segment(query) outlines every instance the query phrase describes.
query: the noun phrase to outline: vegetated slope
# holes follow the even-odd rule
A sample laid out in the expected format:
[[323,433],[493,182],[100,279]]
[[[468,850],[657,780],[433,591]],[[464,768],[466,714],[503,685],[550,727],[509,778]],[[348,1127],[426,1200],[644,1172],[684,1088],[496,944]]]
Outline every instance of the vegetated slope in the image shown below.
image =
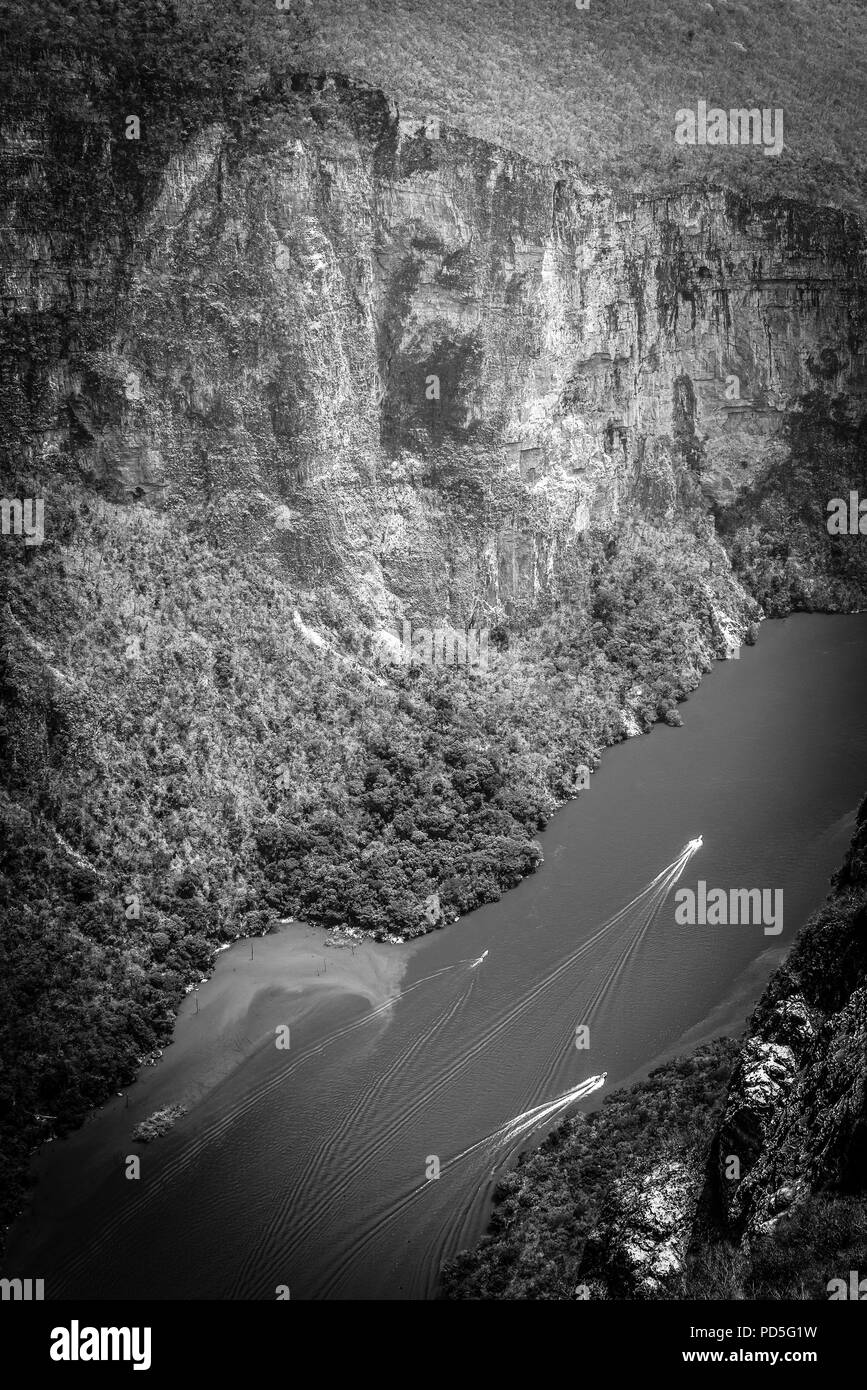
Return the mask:
[[527,1155],[498,1183],[489,1231],[475,1250],[458,1254],[443,1270],[442,1295],[453,1299],[561,1299],[635,1296],[637,1287],[656,1291],[683,1256],[690,1217],[702,1190],[703,1160],[724,1101],[727,1084],[739,1045],[727,1038],[701,1048],[690,1058],[677,1059],[653,1070],[646,1080],[607,1097],[600,1111],[563,1121],[536,1151]]
[[827,1282],[857,1268],[867,1244],[867,848],[867,798],[859,808],[852,845],[840,870],[834,876],[828,901],[802,930],[789,956],[770,981],[753,1015],[710,1154],[707,1186],[696,1231],[696,1262],[731,1268],[729,1288],[743,1287],[756,1297],[779,1281],[772,1296],[827,1297]]
[[[3,821],[7,839],[0,1107],[10,1214],[31,1145],[79,1120],[167,1039],[183,987],[207,968],[216,944],[291,916],[383,934],[413,935],[493,898],[539,862],[533,835],[607,743],[668,718],[711,661],[752,630],[758,610],[733,577],[708,515],[705,494],[733,499],[732,451],[743,449],[750,479],[766,464],[764,437],[814,381],[801,348],[838,353],[824,393],[858,401],[863,393],[863,289],[852,276],[863,241],[853,218],[698,194],[656,204],[586,195],[569,171],[542,168],[447,129],[433,142],[379,93],[289,71],[310,35],[300,22],[276,45],[273,12],[258,11],[249,32],[224,5],[180,19],[170,5],[13,6],[14,40],[5,53],[0,381],[3,496],[45,497],[45,544],[2,538]],[[417,626],[490,626],[489,672],[390,669],[379,660],[384,632],[405,615]],[[721,400],[728,369],[759,390],[732,422]],[[130,112],[140,120],[140,140],[125,139]]]
[[443,1271],[443,1293],[449,1298],[828,1298],[828,1285],[862,1263],[867,1233],[867,809],[867,798],[859,809],[853,843],[826,904],[805,925],[786,961],[773,975],[741,1040],[723,1040],[653,1072],[647,1081],[609,1097],[600,1113],[565,1121],[538,1152],[527,1157],[500,1184],[490,1232],[473,1252],[462,1252]]
[[[650,6],[642,0],[592,0],[585,11],[566,0],[479,0],[443,0],[432,8],[421,0],[290,0],[282,9],[269,0],[46,0],[38,6],[7,0],[0,9],[9,49],[57,81],[82,54],[95,59],[93,95],[110,96],[120,116],[135,111],[148,126],[150,143],[196,125],[190,114],[225,112],[257,90],[265,78],[295,70],[343,72],[392,93],[406,107],[539,160],[567,159],[588,187],[660,194],[710,182],[762,198],[773,194],[864,211],[865,93],[867,89],[867,15],[859,0],[767,0],[759,6],[736,0],[671,0]],[[777,158],[754,146],[682,147],[674,141],[676,111],[701,102],[710,107],[783,109],[785,149]]]
[[[573,563],[575,606],[548,600],[495,628],[488,676],[417,668],[376,675],[367,636],[344,592],[299,592],[279,561],[215,546],[179,520],[87,498],[54,477],[46,517],[50,539],[37,551],[4,543],[2,816],[4,926],[0,975],[6,1177],[19,1173],[29,1145],[76,1122],[166,1040],[185,985],[205,972],[215,945],[290,916],[382,934],[414,935],[496,897],[539,863],[535,835],[559,800],[575,792],[581,764],[594,766],[602,747],[626,733],[625,706],[637,728],[676,714],[676,702],[697,684],[720,633],[705,591],[703,554],[692,537],[586,535],[576,545]],[[323,649],[304,634],[305,617],[329,642]]]
[[[691,180],[711,180],[761,196],[776,193],[863,209],[867,65],[867,14],[857,0],[768,0],[760,5],[732,0],[664,0],[594,0],[582,11],[570,0],[445,0],[432,7],[423,0],[317,0],[296,10],[310,19],[316,38],[309,51],[321,62],[376,83],[413,107],[539,159],[568,158],[590,186],[667,192]],[[677,109],[695,108],[700,99],[710,106],[782,108],[786,149],[780,158],[765,157],[758,148],[681,148],[673,141]]]

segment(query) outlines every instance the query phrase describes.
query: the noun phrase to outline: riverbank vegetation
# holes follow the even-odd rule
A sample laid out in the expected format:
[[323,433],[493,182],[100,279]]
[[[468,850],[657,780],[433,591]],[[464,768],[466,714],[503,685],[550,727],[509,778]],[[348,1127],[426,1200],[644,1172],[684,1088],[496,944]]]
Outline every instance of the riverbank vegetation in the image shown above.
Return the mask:
[[[20,1206],[29,1152],[82,1118],[160,1052],[187,986],[208,971],[216,947],[288,917],[405,939],[491,901],[539,865],[538,832],[611,742],[679,718],[677,708],[736,633],[747,631],[757,611],[735,585],[696,493],[680,498],[679,521],[630,520],[563,541],[543,592],[491,614],[490,673],[378,668],[369,643],[381,615],[344,581],[320,582],[312,562],[265,548],[252,494],[279,455],[263,452],[240,492],[235,544],[222,543],[210,452],[223,469],[227,493],[237,486],[235,431],[225,453],[219,391],[198,462],[203,482],[192,503],[117,505],[100,493],[100,449],[141,466],[155,421],[132,376],[112,377],[105,360],[136,327],[123,317],[119,285],[140,248],[141,218],[169,169],[182,182],[185,142],[217,121],[237,125],[299,68],[353,65],[347,34],[362,33],[359,63],[385,15],[371,8],[369,28],[335,2],[330,8],[95,0],[34,6],[13,0],[2,100],[13,131],[14,215],[25,230],[5,245],[15,307],[1,369],[3,496],[45,497],[45,544],[31,548],[6,535],[0,548],[0,823],[5,920],[0,958],[0,1225]],[[513,6],[499,35],[490,5],[453,15],[447,65],[433,62],[426,17],[398,5],[400,96],[436,108],[448,70],[451,110],[470,127],[473,91],[481,92],[482,128],[492,119],[491,75],[516,74],[502,125],[508,139],[549,101],[544,83],[523,92],[524,15]],[[765,521],[756,542],[728,537],[745,578],[773,599]],[[605,176],[586,105],[568,117],[587,167]],[[534,69],[561,46],[552,30],[535,40]],[[32,439],[52,462],[43,475],[26,472]],[[608,118],[619,102],[591,80],[580,89],[602,100]],[[568,150],[570,135],[546,122],[542,139]],[[130,112],[140,120],[142,139],[127,141],[122,132]],[[159,354],[169,316],[148,326]],[[184,420],[205,408],[191,385]],[[423,627],[452,616],[407,611]],[[215,206],[223,209],[222,163],[215,172]],[[454,43],[474,67],[450,67]],[[459,507],[443,483],[437,505]],[[772,162],[751,150],[764,179]],[[182,300],[186,261],[174,267]],[[70,383],[59,414],[58,379]],[[614,31],[594,9],[588,23]]]
[[[867,1196],[863,1157],[865,1062],[865,921],[867,917],[867,798],[857,812],[854,840],[827,901],[803,928],[785,962],[773,975],[746,1029],[751,1051],[741,1054],[741,1041],[725,1039],[658,1068],[642,1083],[608,1097],[600,1112],[564,1121],[537,1152],[526,1155],[498,1186],[490,1230],[475,1250],[462,1252],[444,1268],[441,1295],[451,1299],[498,1298],[827,1299],[834,1279],[847,1281],[867,1243]],[[788,1059],[781,1090],[763,1069],[762,1058]],[[727,1160],[734,1151],[743,1157],[738,1182],[732,1183]]]
[[[376,667],[354,594],[300,589],[276,557],[221,548],[181,517],[105,502],[67,482],[24,479],[26,495],[46,495],[46,543],[37,549],[4,542],[2,783],[3,887],[10,922],[0,945],[0,1100],[7,1181],[20,1173],[31,1145],[79,1121],[165,1043],[187,982],[202,977],[218,945],[288,917],[406,938],[495,899],[540,863],[536,834],[610,743],[670,715],[726,646],[702,548],[690,532],[588,533],[575,544],[555,591],[492,622],[487,676],[465,669]],[[20,1194],[17,1180],[3,1210],[7,1220]]]
[[678,1198],[681,1171],[688,1162],[696,1163],[707,1148],[724,1101],[727,1082],[739,1047],[736,1041],[725,1038],[655,1069],[646,1080],[607,1097],[600,1111],[564,1121],[536,1152],[528,1154],[498,1184],[489,1232],[474,1251],[461,1253],[446,1266],[442,1281],[442,1296],[452,1299],[566,1299],[586,1297],[635,1297],[636,1265],[624,1258],[622,1241],[634,1233],[623,1213],[643,1182],[654,1181],[660,1192],[659,1224],[668,1223],[675,1241],[683,1211]]
[[[706,1154],[725,1102],[726,1086],[738,1053],[739,1040],[727,1039],[653,1071],[647,1080],[608,1098],[601,1112],[565,1123],[498,1184],[489,1230],[476,1249],[458,1254],[443,1270],[440,1296],[451,1300],[613,1298],[724,1300],[828,1299],[828,1282],[862,1266],[867,1231],[867,1199],[861,1194],[815,1193],[745,1245],[726,1239],[702,1239],[688,1247],[692,1205],[677,1206],[685,1173],[696,1197]],[[654,1200],[654,1218],[648,1224],[643,1208],[650,1194]],[[677,1261],[666,1272],[665,1257],[674,1253]],[[641,1258],[642,1242],[646,1242],[647,1260]]]
[[842,1278],[848,1290],[850,1270],[863,1268],[867,1223],[867,1200],[862,1196],[817,1193],[782,1218],[771,1230],[752,1239],[747,1249],[726,1241],[701,1245],[690,1255],[680,1278],[668,1296],[686,1299],[736,1300],[828,1300],[830,1281]]

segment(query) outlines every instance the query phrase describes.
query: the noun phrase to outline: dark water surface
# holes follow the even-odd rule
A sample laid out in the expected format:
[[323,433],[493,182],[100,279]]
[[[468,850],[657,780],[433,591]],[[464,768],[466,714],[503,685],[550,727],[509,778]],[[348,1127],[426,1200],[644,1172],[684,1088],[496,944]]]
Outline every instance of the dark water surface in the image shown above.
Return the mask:
[[[606,1070],[607,1086],[574,1108],[587,1107],[673,1053],[740,1026],[844,855],[867,779],[867,616],[803,616],[762,625],[758,645],[714,670],[682,708],[683,728],[661,727],[608,751],[586,794],[560,811],[541,839],[546,859],[540,871],[496,904],[405,947],[367,946],[352,960],[368,972],[364,989],[292,990],[301,927],[291,927],[250,947],[243,942],[220,956],[214,978],[182,1009],[174,1043],[131,1091],[129,1110],[116,1098],[75,1136],[44,1148],[33,1207],[13,1233],[5,1273],[46,1278],[46,1297],[273,1298],[282,1284],[297,1298],[420,1298],[432,1295],[441,1259],[478,1238],[487,1222],[495,1174],[529,1140],[502,1125]],[[772,937],[760,926],[676,926],[673,892],[654,898],[647,886],[700,833],[705,841],[679,878],[681,886],[782,888],[784,931]],[[129,1141],[132,1124],[161,1104],[182,1096],[189,1111],[172,1132],[144,1150]],[[275,1048],[275,1027],[292,1019],[291,1052]],[[127,1153],[142,1153],[141,1179],[123,1174]],[[589,1050],[575,1048],[575,1028],[590,1025]]]

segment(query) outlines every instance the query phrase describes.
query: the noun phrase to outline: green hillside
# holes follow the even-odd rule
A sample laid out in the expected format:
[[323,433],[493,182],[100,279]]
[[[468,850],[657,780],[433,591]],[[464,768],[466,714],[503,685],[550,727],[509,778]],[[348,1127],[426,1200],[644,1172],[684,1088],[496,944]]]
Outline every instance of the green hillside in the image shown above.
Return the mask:
[[[417,0],[320,0],[297,9],[315,24],[320,61],[367,80],[475,134],[509,145],[539,159],[569,158],[589,182],[664,188],[690,178],[709,178],[739,187],[861,207],[867,111],[867,9],[853,0],[767,0],[761,5],[725,0],[594,0],[582,11],[569,0],[443,0],[435,6]],[[675,111],[704,99],[710,106],[783,108],[786,149],[779,158],[767,157],[757,148],[680,148],[673,140]]]

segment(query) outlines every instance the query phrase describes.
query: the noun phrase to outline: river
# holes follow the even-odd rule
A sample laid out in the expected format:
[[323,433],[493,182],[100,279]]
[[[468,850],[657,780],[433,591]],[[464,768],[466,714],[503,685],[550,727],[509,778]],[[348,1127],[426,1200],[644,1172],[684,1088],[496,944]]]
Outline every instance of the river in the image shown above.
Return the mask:
[[[327,950],[321,932],[296,924],[220,954],[212,980],[184,1002],[171,1046],[124,1097],[116,1097],[70,1138],[44,1146],[34,1165],[37,1182],[31,1207],[12,1230],[5,1274],[46,1278],[46,1298],[430,1298],[443,1259],[484,1232],[497,1172],[556,1120],[506,1132],[506,1122],[606,1071],[606,1084],[570,1108],[587,1109],[673,1054],[740,1027],[844,856],[867,779],[867,616],[801,616],[762,624],[758,643],[712,671],[681,709],[683,728],[660,727],[607,751],[588,791],[558,812],[541,838],[544,865],[502,900],[414,943]],[[679,886],[783,889],[783,931],[773,936],[760,925],[676,925],[673,896],[648,886],[699,833],[704,843],[682,869]],[[130,1143],[133,1125],[162,1104],[179,1100],[188,1110],[172,1131],[147,1147]],[[129,1155],[140,1155],[141,1176],[130,1177]]]

